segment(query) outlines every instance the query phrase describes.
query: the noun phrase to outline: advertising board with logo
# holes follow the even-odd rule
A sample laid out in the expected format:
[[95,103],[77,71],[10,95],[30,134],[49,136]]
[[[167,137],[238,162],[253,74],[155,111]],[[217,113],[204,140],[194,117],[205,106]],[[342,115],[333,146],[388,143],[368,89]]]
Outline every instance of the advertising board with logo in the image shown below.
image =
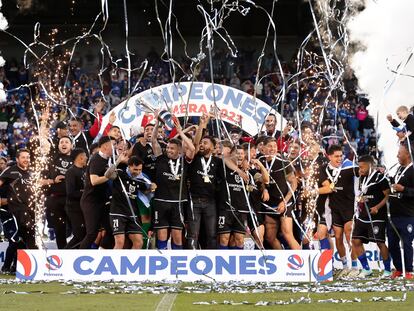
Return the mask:
[[154,250],[141,251],[131,250],[81,250],[77,251],[65,250],[19,250],[16,277],[20,280],[68,280],[91,281],[107,280],[124,281],[199,281],[262,281],[285,282],[323,282],[332,280],[332,251],[319,252],[315,250],[285,251],[245,251],[231,250],[225,251],[205,250],[201,252],[190,250],[177,251],[173,250],[158,251]]

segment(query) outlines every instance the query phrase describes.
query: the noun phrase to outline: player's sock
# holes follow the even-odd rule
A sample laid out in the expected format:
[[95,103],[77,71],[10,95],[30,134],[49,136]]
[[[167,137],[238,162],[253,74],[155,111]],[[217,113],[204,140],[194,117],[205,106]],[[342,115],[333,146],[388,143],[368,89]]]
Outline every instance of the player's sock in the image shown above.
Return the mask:
[[320,248],[323,249],[330,249],[330,242],[328,238],[323,238],[325,239],[320,240]]
[[182,245],[178,245],[172,242],[171,243],[171,249],[181,249],[184,247]]
[[384,269],[384,270],[389,271],[391,271],[391,259],[389,255],[387,259],[383,259]]
[[358,257],[359,261],[360,261],[362,266],[364,270],[370,270],[370,269],[366,255],[365,251],[363,254]]
[[167,240],[163,241],[161,240],[157,240],[157,248],[161,250],[166,250],[167,248]]
[[358,260],[352,260],[352,269],[358,269]]
[[230,249],[229,248],[228,246],[224,246],[220,244],[219,247],[219,249],[224,249],[222,250],[226,249]]
[[348,268],[348,262],[346,256],[342,257],[341,256],[341,261],[343,265],[344,270],[346,268]]

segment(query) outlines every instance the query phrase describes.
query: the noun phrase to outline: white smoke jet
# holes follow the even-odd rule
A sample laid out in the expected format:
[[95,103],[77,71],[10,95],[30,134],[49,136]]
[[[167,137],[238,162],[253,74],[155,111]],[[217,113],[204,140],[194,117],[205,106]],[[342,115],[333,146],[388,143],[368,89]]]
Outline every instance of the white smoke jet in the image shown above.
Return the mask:
[[[0,30],[6,30],[8,28],[8,24],[7,20],[1,12],[0,13]],[[0,10],[2,6],[2,1],[0,0]]]
[[410,75],[414,76],[414,56],[409,60],[410,56],[414,49],[414,20],[412,16],[414,9],[414,1],[410,0],[364,0],[351,0],[355,3],[364,3],[365,9],[355,15],[348,24],[351,42],[357,44],[359,50],[351,57],[350,63],[358,79],[361,90],[368,95],[370,100],[369,111],[376,121],[378,115],[378,130],[380,134],[379,147],[383,152],[383,160],[387,167],[397,163],[396,155],[398,147],[398,140],[394,131],[385,116],[392,114],[395,119],[397,107],[404,105],[410,108],[414,105],[414,78],[405,76]]
[[2,103],[6,101],[7,100],[7,96],[3,86],[3,83],[0,82],[0,103]]

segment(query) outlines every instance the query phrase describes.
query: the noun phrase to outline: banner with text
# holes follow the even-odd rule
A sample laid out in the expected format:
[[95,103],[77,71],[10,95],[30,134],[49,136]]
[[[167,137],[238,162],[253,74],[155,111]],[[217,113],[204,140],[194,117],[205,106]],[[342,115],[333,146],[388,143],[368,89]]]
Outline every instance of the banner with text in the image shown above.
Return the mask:
[[[238,126],[251,135],[257,134],[261,127],[267,114],[270,112],[276,114],[278,127],[285,122],[276,111],[272,110],[270,106],[261,100],[253,97],[253,96],[238,89],[218,84],[214,84],[203,82],[182,82],[162,85],[142,92],[117,105],[111,112],[115,112],[117,118],[114,124],[121,128],[126,138],[129,140],[131,127],[140,127],[142,119],[149,106],[153,110],[161,109],[169,111],[177,117],[190,116],[200,116],[204,113],[208,113],[215,102],[219,110],[219,115],[222,120],[234,125]],[[100,129],[104,129],[109,119],[110,112],[103,119],[103,125]],[[152,112],[149,116],[149,121],[153,120]]]
[[166,250],[161,252],[154,250],[139,251],[133,250],[19,250],[16,277],[21,280],[63,280],[96,281],[110,280],[119,281],[208,281],[212,282],[241,281],[304,282],[318,282],[331,281],[333,276],[332,265],[332,251],[301,250],[297,251],[250,251],[228,250],[224,251],[212,250],[204,250],[200,252],[189,250]]

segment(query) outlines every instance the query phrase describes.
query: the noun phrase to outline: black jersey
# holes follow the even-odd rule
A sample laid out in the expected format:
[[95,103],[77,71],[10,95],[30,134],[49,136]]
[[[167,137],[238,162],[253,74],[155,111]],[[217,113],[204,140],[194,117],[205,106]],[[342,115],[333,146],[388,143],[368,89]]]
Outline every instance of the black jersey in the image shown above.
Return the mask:
[[404,191],[390,194],[389,200],[390,208],[390,212],[392,217],[414,217],[414,169],[412,165],[408,167],[399,167],[395,175],[391,179],[391,184],[399,184],[404,186]]
[[250,205],[254,212],[260,212],[263,208],[263,207],[261,203],[261,197],[262,193],[261,189],[261,185],[260,183],[255,181],[255,177],[257,174],[261,174],[259,169],[253,168],[248,171],[249,181],[247,185],[246,186],[247,192],[249,199]]
[[[138,191],[142,191],[147,190],[147,184],[142,180],[133,177],[129,174],[127,170],[117,169],[118,177],[113,181],[112,186],[112,197],[110,209],[110,215],[122,216],[127,217],[131,217],[139,215],[138,200],[137,202],[138,195]],[[132,214],[131,207],[132,207],[134,215]]]
[[90,153],[89,147],[92,143],[93,139],[90,135],[89,131],[80,131],[76,136],[72,137],[73,147],[74,148],[79,148],[83,149],[86,153],[88,156]]
[[[183,201],[187,201],[188,197],[187,186],[187,179],[189,164],[182,156],[175,160],[169,159],[166,155],[161,155],[157,157],[156,166],[156,177],[155,181],[157,188],[155,193],[154,200],[169,202],[176,202]],[[181,196],[180,195],[180,187],[182,187]],[[182,165],[184,165],[184,169],[182,169]]]
[[66,197],[66,205],[79,205],[80,200],[83,192],[84,187],[85,175],[85,169],[77,167],[78,166],[72,165],[67,171],[65,175],[65,184],[67,196]]
[[[199,198],[201,197],[214,199],[219,180],[223,177],[223,160],[215,156],[211,156],[211,160],[209,162],[209,158],[205,158],[201,155],[197,155],[193,160],[191,164],[189,169],[188,176],[190,184],[190,192],[192,198]],[[202,159],[204,158],[207,173],[206,176],[203,168],[203,164]]]
[[248,201],[248,192],[246,186],[244,182],[237,172],[232,170],[226,166],[226,170],[225,181],[222,185],[225,187],[223,192],[225,195],[226,200],[226,204],[221,207],[226,209],[240,212],[249,212]]
[[332,209],[354,209],[355,197],[355,178],[358,174],[358,168],[353,166],[343,168],[343,167],[334,170],[329,164],[322,168],[320,174],[320,179],[323,183],[323,181],[327,180],[331,183],[335,183],[335,191],[328,195],[329,199],[329,207]]
[[109,192],[107,187],[109,187],[108,182],[93,186],[91,183],[90,175],[104,176],[105,173],[108,167],[108,160],[101,156],[100,153],[95,153],[91,158],[86,170],[85,181],[85,186],[84,191],[82,196],[82,200],[96,201],[101,203],[105,203],[107,201]]
[[133,156],[137,156],[139,158],[144,162],[143,167],[143,173],[152,181],[156,180],[155,179],[156,171],[156,163],[157,157],[154,155],[153,150],[150,144],[147,143],[144,147],[140,142],[137,142],[134,146],[132,150],[132,154]]
[[274,158],[270,161],[267,161],[266,158],[261,158],[260,160],[267,169],[269,173],[270,177],[270,182],[268,192],[270,197],[269,201],[264,203],[272,207],[274,207],[278,205],[288,193],[290,190],[287,180],[287,175],[293,173],[293,167],[286,161],[278,158]]
[[[58,153],[53,160],[49,167],[46,178],[54,180],[57,176],[61,175],[65,176],[66,173],[73,163],[72,157],[70,155],[66,155]],[[49,193],[52,194],[65,195],[66,193],[65,178],[61,182],[52,184],[49,189]]]
[[[389,188],[388,182],[384,176],[384,175],[378,172],[374,172],[373,176],[362,176],[359,178],[358,187],[357,199],[359,211],[359,218],[365,220],[369,220],[369,214],[368,216],[369,209],[377,205],[383,200],[385,196],[383,192]],[[386,206],[379,209],[377,214],[370,216],[374,220],[386,220]]]
[[31,199],[32,193],[31,183],[30,178],[31,178],[29,170],[24,170],[15,165],[12,166],[7,168],[1,173],[0,178],[3,182],[4,186],[7,187],[7,191],[8,207],[11,212],[15,211],[28,210],[30,205],[29,203]]

